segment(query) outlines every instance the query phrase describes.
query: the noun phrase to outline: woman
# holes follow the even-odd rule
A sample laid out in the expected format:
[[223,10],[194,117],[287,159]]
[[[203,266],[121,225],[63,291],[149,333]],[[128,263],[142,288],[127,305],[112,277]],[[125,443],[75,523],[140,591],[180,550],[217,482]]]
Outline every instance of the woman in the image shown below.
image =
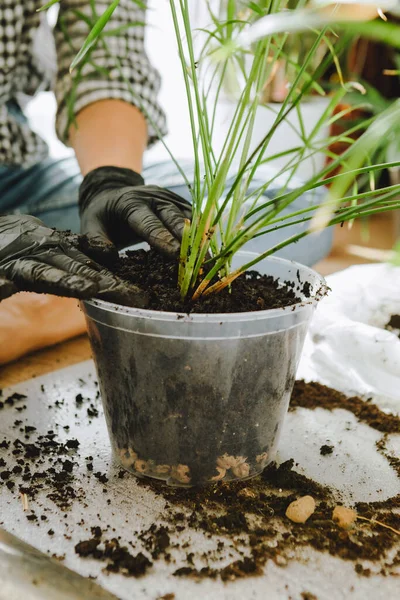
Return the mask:
[[[75,301],[65,297],[100,297],[127,302],[127,296],[136,304],[145,302],[142,291],[129,289],[95,264],[78,252],[71,238],[49,229],[81,231],[90,237],[85,251],[100,264],[107,264],[108,257],[121,247],[144,240],[170,256],[178,253],[184,217],[190,218],[189,191],[172,164],[154,165],[142,174],[143,153],[148,145],[165,133],[165,117],[157,102],[159,75],[147,59],[144,48],[144,11],[132,0],[121,0],[108,25],[106,38],[95,46],[83,68],[76,68],[71,76],[68,68],[81,47],[96,16],[92,12],[92,5],[100,16],[109,5],[109,0],[61,0],[54,37],[47,24],[45,13],[37,13],[41,0],[2,0],[0,8],[0,215],[0,254],[0,299],[20,290],[57,294],[64,297],[19,293],[0,303],[0,364],[16,358],[26,352],[61,340],[84,331],[84,323]],[[30,130],[22,111],[25,96],[54,87],[58,106],[56,128],[59,138],[74,149],[76,158],[57,161],[48,159],[45,143]],[[331,241],[330,233],[315,240],[311,246],[306,239],[282,251],[283,256],[311,265],[328,252]],[[252,183],[256,189],[269,179],[273,179],[275,188],[264,193],[270,198],[282,188],[282,181],[269,171],[262,174],[259,169]],[[299,230],[299,224],[268,235],[268,244],[273,245]],[[300,196],[296,209],[321,201],[321,194]],[[258,251],[267,243],[258,238],[248,243],[246,249]],[[190,179],[193,164],[185,164],[186,175]],[[291,187],[300,183],[293,178]],[[154,185],[160,182],[169,189]]]
[[[87,252],[102,262],[119,247],[141,240],[147,241],[163,252],[172,255],[177,254],[184,217],[190,216],[190,205],[171,191],[154,186],[146,186],[141,174],[143,154],[147,146],[165,131],[165,117],[157,102],[159,75],[147,59],[144,48],[144,27],[126,25],[145,21],[144,11],[131,0],[122,0],[106,28],[115,35],[107,36],[107,50],[100,44],[92,51],[89,62],[71,78],[69,67],[87,35],[88,27],[84,19],[93,19],[90,0],[62,0],[53,38],[45,14],[36,11],[45,3],[40,0],[2,0],[0,7],[0,215],[0,299],[11,296],[0,304],[0,364],[14,359],[31,350],[60,341],[84,331],[84,323],[74,298],[98,296],[117,300],[128,293],[126,288],[76,249],[72,240],[48,228],[54,227],[86,233],[91,240]],[[58,106],[56,128],[59,138],[74,149],[77,160],[56,161],[49,159],[46,144],[30,129],[22,111],[24,99],[52,86],[55,92]],[[109,4],[108,0],[95,0],[97,14],[102,14]],[[138,302],[143,301],[140,290],[131,290]],[[25,293],[25,290],[59,295],[63,297]]]

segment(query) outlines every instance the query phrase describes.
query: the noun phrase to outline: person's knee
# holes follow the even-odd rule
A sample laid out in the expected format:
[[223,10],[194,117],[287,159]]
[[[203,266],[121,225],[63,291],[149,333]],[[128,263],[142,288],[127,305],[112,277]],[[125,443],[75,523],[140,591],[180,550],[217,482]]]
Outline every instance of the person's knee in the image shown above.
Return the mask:
[[5,364],[21,357],[26,354],[35,350],[56,344],[81,334],[86,330],[85,320],[76,300],[68,298],[22,292],[7,299],[0,303],[0,364]]

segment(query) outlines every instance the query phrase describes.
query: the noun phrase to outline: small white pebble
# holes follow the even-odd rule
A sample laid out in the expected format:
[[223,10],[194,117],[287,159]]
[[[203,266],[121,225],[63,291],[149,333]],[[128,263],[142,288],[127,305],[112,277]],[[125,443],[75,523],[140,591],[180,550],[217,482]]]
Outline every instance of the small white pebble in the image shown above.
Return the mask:
[[127,448],[129,449],[119,449],[118,451],[121,461],[128,466],[133,466],[133,463],[138,459],[138,455],[137,454],[133,449]]
[[263,453],[257,456],[256,459],[257,464],[258,463],[265,463],[267,461],[268,457],[268,453],[266,452]]
[[283,567],[287,565],[287,560],[282,556],[278,554],[274,559],[274,562],[279,566]]
[[232,468],[232,472],[236,477],[240,478],[244,478],[249,476],[250,471],[250,467],[248,463],[242,463]]
[[335,523],[340,527],[344,529],[349,529],[353,525],[357,518],[357,513],[353,509],[347,508],[343,506],[336,506],[333,511],[332,518]]
[[180,482],[185,484],[189,484],[191,480],[190,474],[190,470],[189,466],[181,464],[178,464],[178,465],[172,468],[172,472],[171,474],[173,478]]
[[241,456],[234,456],[236,457],[232,457],[232,463],[231,467],[234,468],[246,463],[247,457]]
[[125,467],[130,468],[134,467],[134,464],[137,459],[137,454],[133,451],[129,449],[119,449],[118,452],[122,463]]
[[211,481],[219,481],[223,479],[225,477],[226,473],[226,469],[217,466],[216,469],[217,473],[218,474],[211,478]]
[[286,516],[292,521],[296,523],[305,523],[312,514],[314,513],[316,506],[314,498],[311,496],[307,495],[296,500],[290,503],[286,511]]
[[167,474],[170,472],[171,468],[170,466],[165,464],[164,465],[160,464],[162,465],[156,465],[154,469],[154,472],[157,474]]
[[235,457],[227,454],[224,454],[217,459],[217,466],[223,469],[227,470],[231,468],[236,465],[236,461]]
[[147,469],[147,462],[139,459],[135,461],[134,466],[135,470],[140,473],[145,473]]
[[122,461],[125,461],[129,459],[129,457],[128,450],[124,448],[122,449],[118,449],[117,451],[119,456]]

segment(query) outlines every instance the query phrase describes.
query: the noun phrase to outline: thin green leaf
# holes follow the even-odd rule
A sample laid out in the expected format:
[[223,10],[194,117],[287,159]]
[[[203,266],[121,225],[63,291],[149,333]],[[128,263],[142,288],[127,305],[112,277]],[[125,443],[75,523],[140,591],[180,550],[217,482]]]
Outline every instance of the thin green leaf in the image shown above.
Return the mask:
[[350,33],[359,35],[364,38],[385,43],[390,46],[400,49],[400,38],[398,25],[388,21],[386,22],[378,18],[377,20],[365,22],[358,22],[342,23],[336,27],[339,30]]
[[255,2],[251,1],[247,4],[251,10],[260,16],[264,16],[264,12],[261,8],[261,7],[256,4]]
[[181,288],[183,283],[185,273],[185,269],[188,256],[189,245],[190,241],[190,221],[187,219],[185,219],[184,227],[181,246],[179,267],[178,274],[178,284]]
[[82,47],[73,61],[71,65],[70,70],[71,71],[78,65],[79,65],[87,54],[97,41],[100,35],[104,28],[107,24],[111,16],[119,4],[120,0],[113,0],[113,1],[96,23],[90,32],[85,41]]
[[48,9],[52,6],[58,3],[61,0],[51,0],[43,6],[39,8],[38,8],[36,12],[40,12],[44,11]]
[[88,25],[89,29],[93,27],[93,23],[91,19],[85,14],[81,11],[77,9],[75,9],[71,10],[72,15],[73,14],[81,20]]
[[400,266],[400,242],[397,242],[393,249],[394,253],[394,255],[391,261],[391,264],[394,266]]
[[103,33],[104,37],[109,37],[119,35],[133,27],[145,27],[146,25],[147,24],[143,21],[134,21],[127,23],[116,28],[108,30]]

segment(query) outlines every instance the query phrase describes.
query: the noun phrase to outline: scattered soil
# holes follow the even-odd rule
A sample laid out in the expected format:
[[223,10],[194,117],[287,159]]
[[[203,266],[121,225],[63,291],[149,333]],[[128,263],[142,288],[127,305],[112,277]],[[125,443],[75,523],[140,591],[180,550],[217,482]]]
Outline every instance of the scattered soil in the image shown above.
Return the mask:
[[329,455],[333,453],[334,447],[335,446],[327,445],[322,445],[320,449],[320,454],[323,456]]
[[[400,564],[400,551],[395,554],[399,539],[398,535],[375,524],[358,520],[350,530],[342,530],[332,519],[332,512],[337,503],[335,494],[329,489],[297,472],[294,459],[279,465],[271,464],[255,479],[231,483],[219,482],[211,486],[192,488],[172,488],[151,479],[138,480],[139,485],[149,488],[166,503],[158,524],[154,524],[145,531],[131,531],[132,541],[123,546],[120,535],[130,535],[126,526],[123,531],[115,531],[99,513],[97,524],[81,522],[82,540],[74,547],[78,556],[99,560],[107,572],[139,577],[145,575],[156,561],[171,563],[171,572],[177,577],[220,579],[225,582],[260,575],[269,559],[282,568],[292,560],[299,559],[301,548],[311,548],[353,563],[359,577],[370,577],[376,573],[391,575],[396,573]],[[14,484],[7,493],[27,495],[29,507],[24,514],[31,527],[44,527],[49,536],[56,535],[41,508],[40,498],[44,494],[55,503],[57,516],[64,512],[66,532],[68,532],[69,510],[76,501],[86,508],[86,493],[75,477],[76,459],[79,455],[79,440],[58,435],[56,427],[42,436],[30,425],[19,422],[20,439],[3,439],[0,443],[3,454],[0,458],[0,485]],[[372,403],[345,396],[318,384],[296,382],[292,397],[291,411],[297,407],[334,409],[339,408],[350,410],[359,420],[385,434],[376,446],[400,475],[400,460],[389,455],[386,446],[387,434],[400,432],[400,418],[382,412]],[[400,496],[380,502],[358,503],[355,508],[360,516],[380,521],[396,529],[400,529]],[[285,515],[288,504],[305,495],[311,495],[316,503],[316,510],[304,524],[292,523]],[[106,475],[93,470],[93,456],[86,456],[87,476],[90,486],[114,485]],[[213,543],[213,548],[202,554],[191,541],[193,532],[200,532]],[[316,451],[328,456],[334,447],[326,445]],[[174,559],[176,549],[185,558],[177,564]],[[311,592],[303,591],[302,600],[315,598]],[[12,468],[6,457],[10,453],[14,455]],[[83,407],[82,427],[88,418]],[[120,472],[115,473],[115,482],[121,482]],[[5,408],[16,411],[16,406],[8,403]],[[96,401],[83,398],[79,405]],[[166,594],[164,598],[173,599],[173,594]]]
[[[11,407],[15,405],[15,403],[25,399],[27,398],[27,396],[19,393],[14,393],[8,397],[0,402],[0,410],[7,406]],[[26,408],[26,406],[19,406],[17,410],[22,410]],[[2,394],[0,394],[1,398]]]
[[396,333],[399,337],[400,339],[400,315],[392,315],[388,323],[386,324],[385,329],[392,332]]
[[142,533],[138,534],[138,538],[144,543],[144,546],[154,560],[163,555],[168,559],[170,554],[166,551],[170,548],[171,542],[168,528],[164,526],[158,526],[153,524],[148,530]]
[[388,437],[386,433],[382,439],[376,442],[376,446],[379,452],[387,459],[389,463],[399,476],[400,478],[400,457],[393,456],[388,453],[386,445]]
[[311,409],[319,407],[329,410],[333,410],[339,408],[347,410],[351,412],[356,416],[358,420],[367,424],[378,431],[385,433],[400,433],[400,418],[394,415],[383,412],[374,404],[371,399],[364,400],[358,397],[348,397],[337,391],[315,382],[309,383],[302,381],[296,381],[294,387],[290,403],[289,410],[293,410],[297,407],[307,408]]
[[225,582],[234,580],[240,578],[257,575],[261,575],[262,571],[255,560],[245,556],[243,559],[235,561],[226,567],[219,569],[215,569],[208,567],[204,567],[199,570],[192,567],[183,567],[175,571],[173,575],[177,577],[188,577],[196,579],[208,578],[215,579],[219,577]]
[[[332,512],[337,503],[331,490],[296,472],[294,459],[277,466],[271,465],[258,477],[247,482],[221,483],[211,487],[186,489],[168,488],[151,480],[141,480],[139,484],[149,487],[179,509],[179,513],[171,513],[172,522],[178,532],[193,528],[202,530],[209,535],[221,535],[232,539],[248,537],[250,556],[243,556],[247,559],[244,568],[241,561],[236,561],[224,569],[217,569],[208,567],[197,569],[190,564],[177,570],[174,574],[179,577],[188,576],[198,579],[220,577],[224,580],[257,574],[270,558],[282,567],[291,559],[296,548],[307,546],[343,559],[355,562],[356,572],[362,576],[370,576],[372,571],[356,561],[365,560],[375,562],[374,571],[389,575],[397,564],[395,559],[382,567],[387,552],[398,545],[398,536],[389,530],[360,521],[349,531],[342,530],[332,520]],[[299,406],[311,409],[321,407],[330,410],[337,408],[349,410],[361,421],[382,432],[398,433],[400,429],[400,418],[383,412],[375,405],[357,398],[350,398],[320,384],[297,381],[292,395],[291,410]],[[400,495],[383,502],[359,503],[356,508],[360,515],[382,521],[398,530],[400,525],[400,516],[393,511],[400,507]],[[290,524],[285,517],[287,506],[294,500],[307,494],[312,495],[317,503],[317,510],[305,524]],[[400,475],[400,460],[387,454],[384,443],[387,433],[378,448]],[[333,453],[333,446],[323,445],[319,451],[324,455]]]
[[317,596],[309,592],[302,592],[301,596],[302,600],[318,600]]
[[134,556],[129,551],[127,547],[121,546],[119,540],[115,538],[102,542],[101,537],[95,537],[78,543],[75,547],[75,552],[82,557],[90,557],[107,562],[104,571],[115,573],[120,573],[124,575],[138,577],[143,576],[152,565],[151,561],[141,552]]
[[[68,509],[74,500],[83,496],[83,490],[77,488],[73,484],[75,479],[73,473],[75,462],[73,461],[77,440],[68,440],[64,443],[59,441],[55,432],[50,429],[46,435],[35,435],[36,429],[28,426],[19,428],[25,434],[24,438],[31,441],[32,433],[35,437],[34,443],[17,438],[12,443],[5,438],[0,446],[4,448],[12,448],[12,454],[17,460],[17,464],[13,467],[12,472],[6,469],[0,472],[0,480],[7,480],[7,488],[14,489],[16,477],[19,481],[18,491],[22,494],[26,495],[29,500],[34,500],[43,490],[47,490],[47,497],[53,501],[59,509],[64,510]],[[0,466],[6,466],[6,462],[3,458]],[[32,520],[32,516],[27,516],[28,520]],[[50,463],[50,467],[44,467]]]
[[[247,482],[223,483],[210,487],[185,489],[168,488],[152,480],[141,480],[140,484],[151,489],[166,499],[176,509],[169,511],[170,529],[177,532],[201,530],[208,536],[222,536],[226,541],[217,554],[222,557],[228,555],[229,542],[244,542],[243,559],[235,561],[223,568],[208,567],[196,568],[190,563],[176,570],[173,575],[180,577],[188,576],[196,579],[220,577],[223,581],[260,574],[264,565],[270,559],[280,566],[284,566],[297,555],[300,547],[310,547],[349,561],[365,560],[374,562],[380,573],[389,574],[393,565],[389,559],[388,565],[382,567],[387,552],[398,544],[399,538],[394,532],[359,521],[350,532],[339,528],[332,520],[332,514],[336,501],[330,489],[322,486],[293,471],[294,461],[290,460],[280,466],[272,465],[259,477]],[[315,512],[304,525],[292,523],[285,517],[286,508],[292,501],[306,494],[312,494],[318,505]],[[399,497],[375,505],[366,503],[371,517],[398,528],[400,520],[392,511],[398,505]],[[369,512],[360,504],[360,515]]]
[[309,293],[309,286],[302,286],[301,292],[296,292],[291,283],[280,287],[280,283],[271,276],[261,275],[255,271],[250,271],[238,278],[232,283],[231,290],[227,288],[218,294],[212,294],[194,303],[182,303],[177,287],[178,271],[178,264],[167,259],[153,250],[148,251],[141,250],[127,252],[126,256],[117,259],[110,269],[122,279],[134,284],[149,292],[149,309],[174,312],[215,313],[232,313],[263,310],[290,306],[300,301],[301,293],[307,297]]

